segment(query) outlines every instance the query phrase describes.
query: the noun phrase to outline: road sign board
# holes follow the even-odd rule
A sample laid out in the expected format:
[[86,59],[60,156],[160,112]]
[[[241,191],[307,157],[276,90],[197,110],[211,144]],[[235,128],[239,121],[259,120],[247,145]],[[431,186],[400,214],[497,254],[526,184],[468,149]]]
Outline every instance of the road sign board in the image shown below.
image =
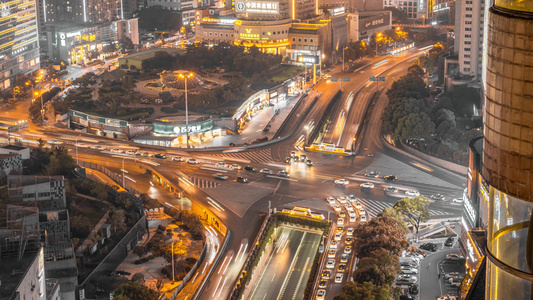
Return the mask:
[[331,82],[337,82],[337,77],[331,77]]
[[348,82],[350,81],[350,77],[345,77],[344,76],[343,81]]
[[374,76],[370,76],[369,81],[376,81],[376,77]]
[[385,81],[385,77],[384,76],[380,76],[378,81],[380,81],[384,82]]

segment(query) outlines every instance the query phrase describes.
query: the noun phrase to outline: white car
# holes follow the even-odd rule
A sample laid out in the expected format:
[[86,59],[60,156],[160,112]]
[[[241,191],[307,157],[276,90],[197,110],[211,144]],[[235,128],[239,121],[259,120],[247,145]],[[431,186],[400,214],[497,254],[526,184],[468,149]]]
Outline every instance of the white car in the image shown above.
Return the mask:
[[319,300],[324,300],[325,298],[326,292],[327,291],[323,289],[319,289],[317,293],[316,299]]
[[340,212],[341,210],[341,206],[338,204],[334,204],[333,207],[336,212]]
[[329,248],[332,249],[337,249],[338,247],[338,242],[336,241],[331,241],[330,244]]
[[340,211],[339,213],[339,217],[344,218],[346,217],[346,215],[344,211]]
[[93,146],[91,147],[92,149],[101,150],[105,150],[106,148],[102,146],[98,145]]
[[359,209],[363,207],[361,203],[362,202],[357,201],[355,204],[355,208]]
[[260,173],[267,174],[273,174],[273,171],[269,169],[265,168],[264,168],[260,170]]
[[359,209],[359,214],[362,215],[366,215],[366,212],[364,208],[360,208],[362,209]]
[[360,218],[360,222],[366,222],[367,220],[366,215],[362,215]]
[[352,251],[352,246],[346,246],[344,249],[344,253],[351,253]]
[[447,260],[451,260],[456,261],[464,259],[464,257],[460,255],[453,253],[449,253],[451,254],[447,254],[446,257]]
[[223,162],[218,162],[215,164],[215,168],[216,167],[226,168],[227,166],[227,164]]
[[398,276],[398,279],[401,280],[408,280],[413,282],[417,282],[418,278],[412,275],[404,274],[402,274]]
[[122,150],[118,148],[114,148],[110,150],[112,153],[123,153],[123,150]]
[[417,268],[403,267],[401,269],[401,273],[404,274],[418,274],[418,270]]
[[375,171],[370,172],[363,175],[366,177],[370,177],[377,178],[379,177],[379,172]]
[[344,225],[344,219],[342,218],[338,218],[337,221],[337,225],[340,226]]
[[187,162],[187,163],[192,164],[199,164],[199,160],[198,162],[197,160],[193,158],[189,158]]
[[342,234],[340,233],[336,233],[334,238],[336,241],[340,241],[342,238]]
[[335,260],[328,260],[327,263],[326,268],[330,268],[331,269],[335,268]]
[[342,283],[343,278],[343,274],[337,273],[335,277],[335,283]]
[[456,286],[459,287],[461,285],[462,281],[462,279],[456,278],[448,278],[449,282],[452,286]]
[[137,150],[135,150],[129,149],[131,150],[127,150],[126,153],[127,154],[132,155],[136,155],[137,154]]
[[353,236],[354,230],[354,228],[348,228],[347,231],[347,235],[349,236]]
[[348,203],[348,204],[345,205],[346,209],[349,211],[353,210],[353,206],[352,205]]
[[278,173],[278,175],[285,177],[290,177],[290,173],[284,170],[280,170]]
[[231,169],[236,170],[241,170],[242,168],[241,166],[236,164],[232,164],[230,167]]
[[405,195],[409,197],[415,197],[420,196],[420,193],[418,191],[414,190],[409,190],[405,192]]
[[334,205],[336,203],[334,198],[330,196],[329,196],[325,198],[327,199],[325,200],[329,203],[327,204]]
[[348,254],[344,253],[341,255],[341,260],[340,258],[341,263],[347,263],[349,255],[348,257]]
[[356,222],[356,216],[354,215],[350,215],[350,223],[352,223]]
[[335,184],[338,185],[348,185],[349,183],[349,181],[345,179],[337,179],[339,180],[335,180]]
[[338,198],[337,196],[337,201],[338,199],[339,203],[344,204],[348,203],[347,202],[346,198],[343,196],[339,196]]
[[458,203],[462,204],[464,200],[461,198],[453,198],[452,201],[452,203]]
[[335,258],[336,254],[336,250],[331,249],[331,250],[328,251],[328,258]]
[[180,162],[184,162],[184,159],[182,157],[178,156],[174,156],[173,158],[172,156],[172,161]]
[[365,183],[364,183],[360,185],[361,188],[366,189],[374,189],[374,184],[369,182]]

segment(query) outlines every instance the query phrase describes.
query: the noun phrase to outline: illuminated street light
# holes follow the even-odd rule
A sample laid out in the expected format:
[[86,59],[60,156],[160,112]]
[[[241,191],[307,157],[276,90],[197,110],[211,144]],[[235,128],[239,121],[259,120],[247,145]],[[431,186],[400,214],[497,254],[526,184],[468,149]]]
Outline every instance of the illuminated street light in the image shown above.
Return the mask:
[[188,108],[187,89],[187,78],[192,78],[194,75],[195,74],[191,72],[187,74],[180,73],[176,76],[181,79],[184,79],[185,91],[185,100],[186,120],[186,138],[187,148],[189,148],[189,134],[188,115]]

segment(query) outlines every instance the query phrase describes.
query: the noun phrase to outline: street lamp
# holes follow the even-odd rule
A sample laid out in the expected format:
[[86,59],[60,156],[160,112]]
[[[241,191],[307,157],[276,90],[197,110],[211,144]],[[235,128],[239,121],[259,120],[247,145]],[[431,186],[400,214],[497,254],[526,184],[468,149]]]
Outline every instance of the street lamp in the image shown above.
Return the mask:
[[344,64],[345,60],[345,56],[344,52],[347,47],[344,47],[343,50],[343,65],[342,70],[344,73],[345,69]]
[[125,173],[127,173],[129,172],[125,170],[125,163],[124,163],[126,158],[123,158],[122,163],[122,170],[121,168],[122,174],[122,186],[125,190],[126,189],[125,186]]
[[378,44],[381,39],[382,35],[381,31],[380,33],[379,31],[376,35],[376,57],[378,54]]
[[179,73],[177,78],[184,79],[185,91],[185,100],[186,120],[186,138],[187,148],[189,148],[189,135],[188,116],[188,108],[187,89],[187,78],[192,78],[194,75],[195,74],[191,72],[187,74]]
[[79,135],[78,136],[75,141],[76,141],[76,145],[75,143],[76,149],[76,157],[77,165],[79,165],[79,161],[78,150],[78,140],[81,136],[81,134]]

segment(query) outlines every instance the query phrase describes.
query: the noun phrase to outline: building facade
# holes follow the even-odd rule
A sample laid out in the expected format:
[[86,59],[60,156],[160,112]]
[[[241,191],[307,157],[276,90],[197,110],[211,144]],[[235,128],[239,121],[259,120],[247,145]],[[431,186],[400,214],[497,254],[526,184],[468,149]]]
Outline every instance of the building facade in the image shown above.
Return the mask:
[[0,179],[7,177],[11,171],[22,172],[22,156],[19,154],[0,154]]
[[10,89],[14,87],[16,76],[20,74],[29,74],[37,71],[40,67],[39,48],[37,20],[37,4],[36,0],[22,0],[8,1],[4,0],[0,2],[0,90]]
[[483,44],[485,32],[485,1],[461,0],[457,0],[456,4],[458,13],[455,26],[456,31],[455,36],[454,51],[457,55],[458,59],[460,73],[464,75],[472,75],[477,81],[481,81],[483,54]]
[[532,297],[533,273],[533,252],[531,248],[533,237],[532,227],[533,217],[533,177],[531,173],[533,166],[533,90],[533,42],[533,5],[532,1],[506,0],[497,0],[490,9],[488,27],[487,70],[486,79],[482,176],[487,184],[488,203],[489,211],[487,235],[487,279],[485,299],[528,299]]
[[[132,4],[129,3],[130,0],[50,0],[45,1],[39,0],[41,10],[42,22],[47,23],[63,22],[76,23],[81,23],[98,24],[126,18],[128,17],[128,11],[133,9]],[[123,15],[126,11],[126,16]]]
[[11,201],[20,202],[37,202],[48,201],[55,204],[51,207],[66,207],[66,200],[65,185],[63,176],[44,176],[22,175],[10,175],[8,178],[8,195]]

